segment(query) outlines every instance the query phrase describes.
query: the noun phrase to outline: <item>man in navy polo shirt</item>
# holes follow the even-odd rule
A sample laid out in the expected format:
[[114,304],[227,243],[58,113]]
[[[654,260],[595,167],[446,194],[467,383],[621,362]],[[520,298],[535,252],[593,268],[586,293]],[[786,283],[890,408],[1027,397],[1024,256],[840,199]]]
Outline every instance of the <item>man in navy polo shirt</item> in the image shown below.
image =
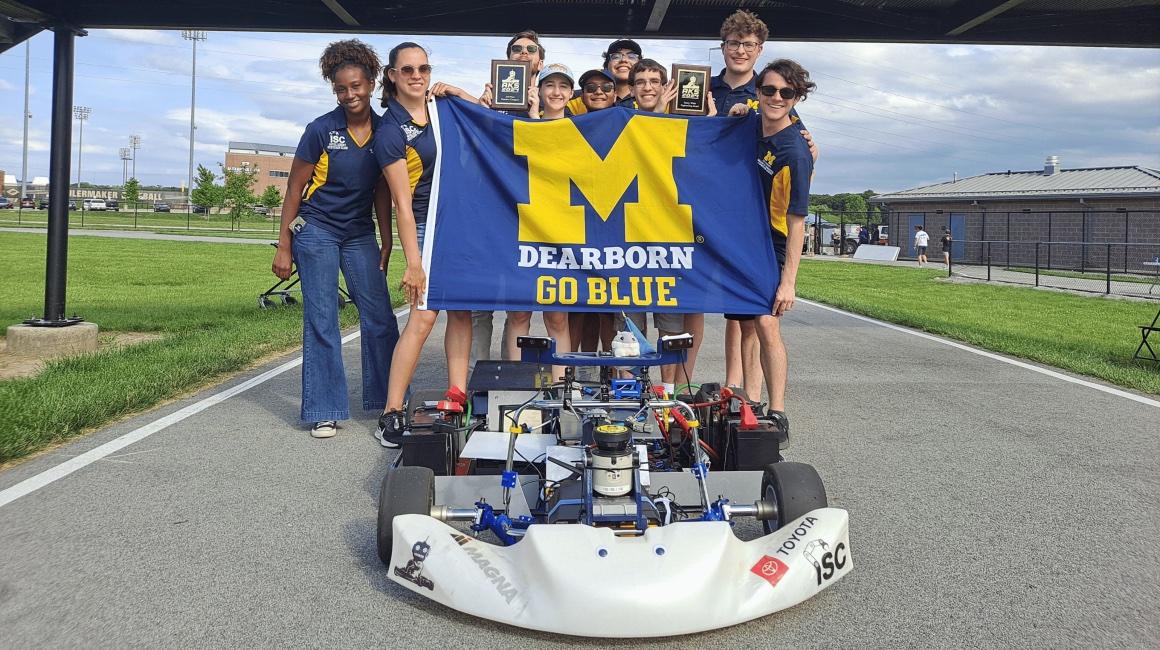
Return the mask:
[[[749,11],[737,10],[724,21],[720,30],[725,67],[720,73],[710,79],[711,95],[719,116],[738,116],[750,111],[757,111],[759,106],[757,79],[754,68],[763,51],[763,45],[769,34],[768,26],[757,16]],[[760,364],[760,349],[756,334],[751,327],[745,329],[744,337],[737,321],[729,320],[726,326],[726,384],[732,386],[743,386],[748,393],[755,398],[760,395],[763,380]],[[818,154],[816,146],[805,129],[800,132],[805,137],[812,158],[816,161]],[[795,110],[790,110],[790,118],[799,125],[804,126]]]
[[[634,108],[635,99],[633,95],[633,88],[630,79],[631,71],[642,58],[642,50],[639,44],[630,39],[622,39],[611,42],[602,55],[603,69],[605,75],[615,83],[613,105]],[[570,114],[575,115],[586,113],[588,109],[582,101],[581,92],[577,91],[567,107]]]

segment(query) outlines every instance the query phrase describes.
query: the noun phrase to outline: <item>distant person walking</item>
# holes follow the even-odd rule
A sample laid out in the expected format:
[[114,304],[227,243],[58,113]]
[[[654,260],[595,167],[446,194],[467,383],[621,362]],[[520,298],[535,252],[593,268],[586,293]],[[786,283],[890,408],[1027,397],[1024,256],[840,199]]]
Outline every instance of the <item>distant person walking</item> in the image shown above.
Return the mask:
[[943,235],[940,240],[944,263],[948,271],[950,270],[950,262],[951,248],[953,240],[949,229],[944,228]]
[[914,245],[916,252],[918,266],[921,267],[927,263],[927,250],[929,243],[929,235],[924,229],[922,225],[915,225]]

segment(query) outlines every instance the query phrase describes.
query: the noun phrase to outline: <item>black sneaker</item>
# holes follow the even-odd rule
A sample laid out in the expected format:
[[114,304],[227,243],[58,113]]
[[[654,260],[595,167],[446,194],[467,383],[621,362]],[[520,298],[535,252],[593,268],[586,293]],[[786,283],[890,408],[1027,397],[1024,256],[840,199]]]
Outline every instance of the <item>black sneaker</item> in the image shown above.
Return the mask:
[[400,447],[402,438],[405,430],[405,423],[404,412],[397,410],[392,410],[385,413],[381,414],[378,420],[378,427],[375,433],[375,437],[383,447],[395,449]]
[[771,409],[766,412],[766,417],[770,419],[779,432],[788,440],[789,434],[789,422],[788,417],[784,412]]

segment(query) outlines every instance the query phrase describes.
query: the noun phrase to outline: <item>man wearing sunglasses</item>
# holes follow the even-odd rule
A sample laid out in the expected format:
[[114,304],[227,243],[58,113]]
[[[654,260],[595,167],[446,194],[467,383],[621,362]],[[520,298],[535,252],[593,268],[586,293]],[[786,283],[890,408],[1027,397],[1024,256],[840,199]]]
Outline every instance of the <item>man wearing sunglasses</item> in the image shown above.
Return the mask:
[[[514,34],[506,45],[505,56],[509,60],[529,62],[531,78],[536,78],[544,64],[545,51],[536,32],[531,30],[525,30]],[[473,368],[476,360],[493,358],[491,349],[494,327],[494,311],[472,311],[472,349],[470,362]],[[494,90],[491,83],[487,82],[479,99],[481,105],[490,107],[494,96]],[[501,348],[507,351],[509,338],[514,339],[509,327],[508,321],[505,317]],[[536,105],[538,87],[529,87],[529,106]],[[504,113],[521,117],[540,117],[529,115],[529,111],[500,110]],[[521,320],[531,319],[529,314],[521,314]],[[510,356],[505,352],[504,357]]]
[[[642,50],[639,44],[630,39],[621,39],[611,42],[602,55],[604,73],[614,82],[613,104],[633,108],[634,97],[630,77],[632,69],[642,58]],[[570,113],[574,115],[585,113],[587,109],[582,99],[582,92],[578,92],[568,106]],[[579,90],[583,91],[583,83]]]
[[[816,88],[806,70],[794,61],[781,59],[766,66],[758,76],[759,111],[761,118],[761,129],[758,135],[756,157],[777,262],[780,266],[780,280],[777,287],[772,313],[755,317],[726,314],[726,318],[736,323],[742,332],[742,341],[751,336],[759,341],[760,361],[756,369],[744,365],[743,372],[747,376],[755,372],[763,375],[769,397],[769,414],[779,428],[788,435],[789,421],[785,414],[785,394],[787,379],[787,354],[780,330],[780,317],[793,308],[796,295],[796,278],[802,252],[805,216],[808,210],[810,185],[813,169],[813,160],[806,142],[791,115],[794,107]],[[758,400],[761,388],[747,383],[744,387],[748,396]]]

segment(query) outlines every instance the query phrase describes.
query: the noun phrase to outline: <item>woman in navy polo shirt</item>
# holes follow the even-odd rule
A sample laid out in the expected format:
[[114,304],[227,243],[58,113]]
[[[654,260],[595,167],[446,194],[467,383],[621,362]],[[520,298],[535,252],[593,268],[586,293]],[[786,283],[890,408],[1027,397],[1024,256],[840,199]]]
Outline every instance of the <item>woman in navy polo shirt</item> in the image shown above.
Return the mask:
[[[477,104],[476,99],[460,89],[443,83],[430,84],[432,69],[425,50],[416,43],[404,42],[392,49],[382,82],[384,114],[381,127],[375,134],[375,157],[394,199],[400,241],[407,261],[402,286],[412,310],[392,359],[385,412],[380,417],[376,436],[384,447],[398,447],[407,424],[403,415],[404,396],[417,366],[422,348],[434,325],[438,312],[416,308],[426,284],[426,275],[422,265],[422,248],[436,155],[436,145],[427,114],[427,97],[455,96]],[[465,403],[468,366],[471,344],[471,315],[469,311],[448,311],[444,344],[447,360],[449,386],[445,399],[461,406]]]
[[[284,280],[292,274],[291,262],[297,265],[302,290],[304,314],[301,419],[313,423],[312,436],[325,439],[336,434],[337,421],[350,418],[338,314],[338,275],[340,268],[361,319],[362,399],[365,410],[380,410],[385,404],[390,363],[399,334],[383,270],[391,248],[390,197],[370,145],[380,119],[371,108],[371,99],[381,62],[372,48],[356,39],[331,43],[319,59],[322,76],[331,84],[339,106],[311,122],[302,136],[291,167],[273,272]],[[382,249],[376,240],[372,204],[382,233]]]

